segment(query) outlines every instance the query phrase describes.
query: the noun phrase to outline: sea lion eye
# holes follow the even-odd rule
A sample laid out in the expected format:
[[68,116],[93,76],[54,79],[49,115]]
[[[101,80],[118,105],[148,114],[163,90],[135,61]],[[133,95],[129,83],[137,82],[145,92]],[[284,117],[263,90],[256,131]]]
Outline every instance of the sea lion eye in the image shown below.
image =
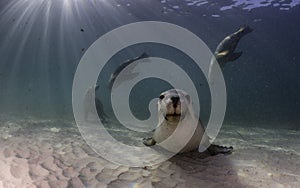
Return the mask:
[[164,99],[165,96],[164,95],[160,95],[159,98],[160,100]]

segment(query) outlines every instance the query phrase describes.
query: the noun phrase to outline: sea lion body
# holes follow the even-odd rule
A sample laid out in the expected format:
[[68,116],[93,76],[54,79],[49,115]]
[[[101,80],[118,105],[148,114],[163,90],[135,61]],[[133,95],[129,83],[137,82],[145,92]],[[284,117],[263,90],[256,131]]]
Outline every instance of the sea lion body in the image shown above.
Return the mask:
[[242,55],[242,51],[236,52],[235,51],[238,44],[242,37],[243,37],[247,34],[253,31],[249,26],[243,26],[237,31],[229,35],[222,40],[217,47],[214,53],[214,57],[211,59],[209,68],[208,77],[208,81],[212,84],[214,83],[214,79],[212,75],[215,71],[216,65],[219,65],[221,69],[222,68],[229,62],[235,61],[236,60]]
[[[91,86],[87,91],[85,95],[84,102],[84,119],[85,121],[89,121],[89,116],[90,114],[94,116],[94,117],[99,116],[102,122],[106,123],[107,121],[107,116],[105,112],[104,113],[103,105],[99,98],[98,99],[95,95],[95,91],[99,89],[99,86],[97,85],[93,86]],[[96,110],[97,114],[94,114],[94,106],[96,106]]]
[[247,34],[253,31],[249,26],[243,26],[237,31],[229,35],[222,40],[217,47],[214,54],[217,60],[221,66],[223,66],[228,62],[233,61],[239,58],[242,54],[242,52],[235,52],[235,50],[241,38],[245,36]]
[[[144,52],[144,53],[137,57],[132,58],[127,60],[119,65],[119,67],[112,73],[114,74],[111,74],[108,84],[109,89],[112,89],[112,87],[117,77],[121,72],[124,69],[129,65],[141,59],[149,57],[149,55],[148,54]],[[133,74],[132,72],[131,74]]]
[[[170,137],[172,137],[176,130],[177,134],[172,140],[171,144],[167,145],[166,149],[170,151],[178,151],[178,153],[188,152],[198,150],[201,141],[206,144],[210,145],[209,138],[206,134],[200,120],[195,116],[192,105],[190,97],[185,91],[176,89],[172,89],[162,93],[159,98],[158,105],[158,115],[159,121],[157,127],[154,132],[153,136],[150,138],[144,139],[144,144],[147,146],[151,146],[156,144],[160,144]],[[228,153],[233,149],[231,148],[221,147],[213,145],[207,150],[210,150],[216,154],[219,153]],[[178,146],[182,145],[182,141],[188,136],[191,137],[185,145],[178,150]],[[217,148],[220,151],[215,152]],[[192,127],[194,124],[196,127]]]

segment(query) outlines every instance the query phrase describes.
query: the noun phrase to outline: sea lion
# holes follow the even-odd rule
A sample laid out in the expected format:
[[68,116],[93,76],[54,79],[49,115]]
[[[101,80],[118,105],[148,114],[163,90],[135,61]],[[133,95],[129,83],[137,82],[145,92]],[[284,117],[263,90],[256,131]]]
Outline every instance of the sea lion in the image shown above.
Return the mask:
[[209,70],[208,75],[208,80],[212,85],[214,82],[214,78],[212,78],[213,71],[215,71],[216,65],[218,63],[221,69],[229,62],[237,60],[242,54],[242,51],[238,52],[234,52],[241,38],[247,34],[253,31],[249,26],[243,26],[237,31],[229,35],[222,40],[218,45],[210,62]]
[[97,85],[93,86],[91,86],[87,91],[85,95],[84,102],[84,120],[87,121],[88,121],[89,114],[93,114],[94,111],[93,108],[94,105],[96,105],[97,114],[95,114],[93,115],[98,115],[103,123],[106,123],[107,121],[107,116],[104,111],[103,109],[103,105],[99,98],[98,99],[95,95],[95,91],[99,89],[99,86]]
[[229,35],[222,40],[217,47],[214,54],[216,59],[222,68],[227,62],[233,61],[239,58],[242,54],[242,52],[235,52],[235,50],[241,38],[245,36],[247,34],[253,31],[249,26],[243,26],[237,31]]
[[[156,128],[152,137],[143,139],[143,143],[147,146],[152,146],[157,143],[161,143],[173,134],[176,129],[179,128],[179,130],[184,132],[189,131],[191,124],[197,125],[192,137],[187,143],[179,152],[180,153],[193,151],[198,149],[201,139],[204,139],[204,142],[209,142],[207,143],[211,146],[207,149],[212,156],[219,153],[229,153],[234,149],[231,147],[225,147],[214,145],[210,145],[209,138],[206,134],[200,120],[196,117],[194,113],[190,96],[186,92],[182,90],[176,89],[172,89],[162,93],[159,98],[158,103],[158,125]],[[184,138],[185,134],[178,133],[180,134],[176,138],[174,145],[180,145],[180,141]],[[172,152],[173,148],[164,148]]]
[[122,70],[126,68],[129,65],[138,60],[149,57],[147,53],[144,52],[144,53],[137,57],[133,58],[127,60],[121,64],[119,66],[113,73],[114,74],[111,74],[108,85],[109,89],[112,89],[113,84],[115,80]]

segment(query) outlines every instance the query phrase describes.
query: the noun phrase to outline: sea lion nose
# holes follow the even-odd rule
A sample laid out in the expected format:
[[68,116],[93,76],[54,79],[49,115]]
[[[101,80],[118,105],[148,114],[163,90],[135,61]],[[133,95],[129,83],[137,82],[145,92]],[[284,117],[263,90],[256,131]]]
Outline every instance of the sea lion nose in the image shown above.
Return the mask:
[[179,100],[180,100],[179,96],[175,96],[171,97],[171,98],[173,105],[173,107],[176,108]]

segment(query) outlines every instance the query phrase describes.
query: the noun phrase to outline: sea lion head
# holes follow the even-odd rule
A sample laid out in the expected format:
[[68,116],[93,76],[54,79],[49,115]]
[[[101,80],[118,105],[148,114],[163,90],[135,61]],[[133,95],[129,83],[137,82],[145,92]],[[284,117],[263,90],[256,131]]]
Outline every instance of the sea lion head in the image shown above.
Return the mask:
[[159,115],[163,116],[164,119],[168,122],[173,123],[177,123],[185,117],[189,110],[189,106],[191,102],[190,96],[184,91],[182,90],[176,89],[172,89],[162,93],[159,97],[158,104],[158,111]]
[[243,26],[236,32],[240,35],[243,36],[247,34],[252,32],[253,30],[253,29],[246,25],[244,26]]

